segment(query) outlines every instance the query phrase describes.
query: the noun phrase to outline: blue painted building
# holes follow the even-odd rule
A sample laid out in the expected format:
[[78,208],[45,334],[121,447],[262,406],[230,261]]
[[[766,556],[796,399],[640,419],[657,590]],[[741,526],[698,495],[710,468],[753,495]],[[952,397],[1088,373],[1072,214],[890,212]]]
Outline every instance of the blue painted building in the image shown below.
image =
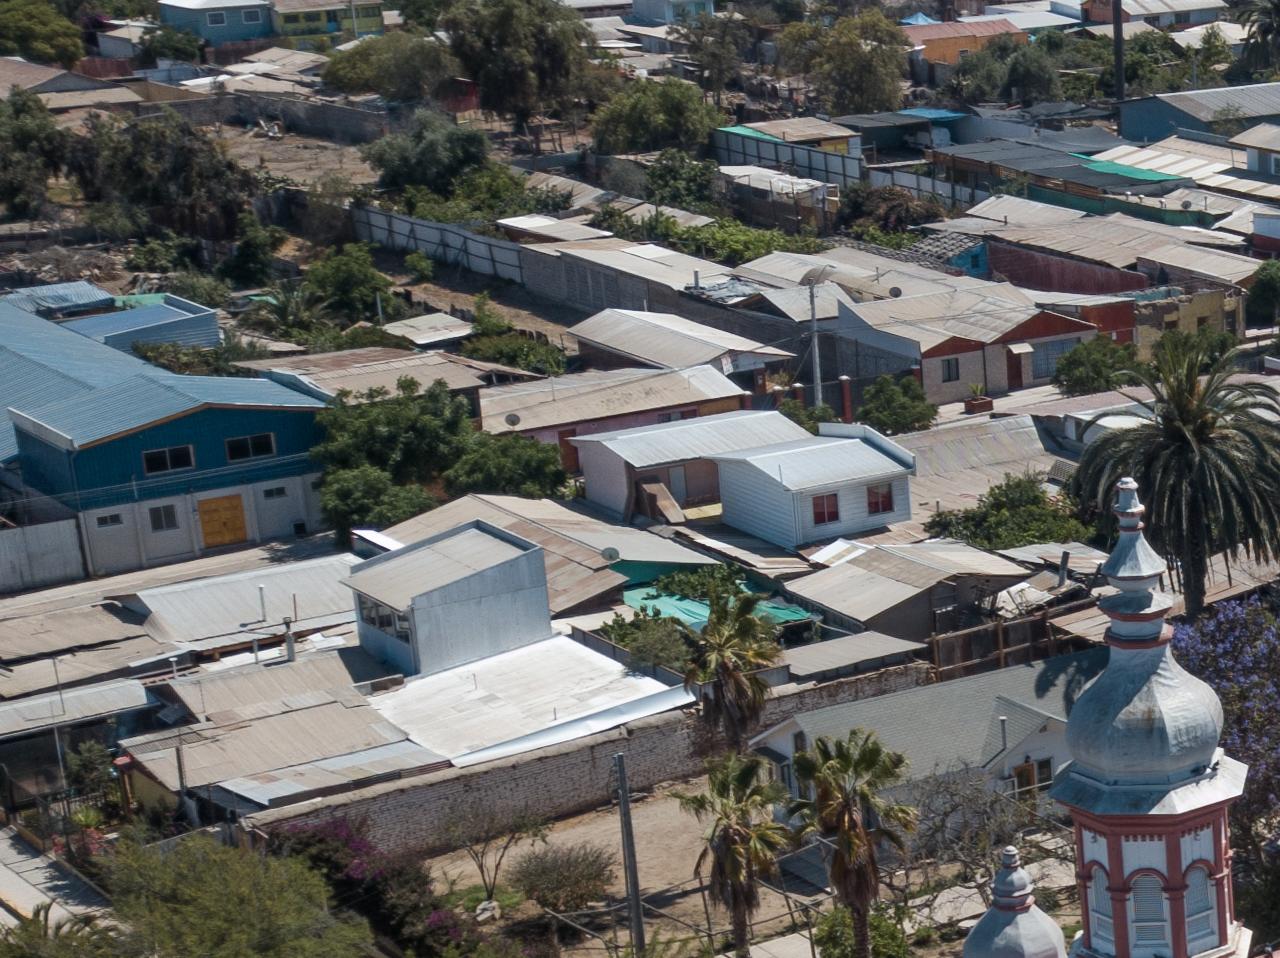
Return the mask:
[[160,23],[173,28],[191,33],[213,45],[253,40],[273,36],[271,4],[266,0],[159,0]]
[[307,453],[321,435],[314,416],[324,403],[266,380],[176,375],[156,368],[120,349],[0,303],[0,408],[9,411],[0,422],[0,479],[25,496],[44,495],[78,516],[86,569],[97,576],[198,555],[210,549],[287,536],[317,528],[321,522],[316,486],[320,472]]
[[1117,106],[1119,134],[1126,139],[1148,143],[1186,132],[1231,136],[1240,126],[1249,127],[1262,123],[1280,123],[1280,82],[1256,84],[1160,94],[1120,102]]
[[0,303],[49,319],[58,319],[94,313],[114,308],[116,298],[109,292],[85,280],[30,287],[16,288],[0,295]]
[[66,321],[65,327],[117,349],[130,353],[135,343],[172,343],[184,347],[211,348],[219,345],[220,339],[216,313],[211,309],[165,292],[156,296],[138,297],[143,301],[133,304],[127,299],[114,301],[113,305],[124,305],[125,309]]
[[637,19],[672,24],[695,16],[701,13],[714,14],[714,0],[633,0],[633,14]]

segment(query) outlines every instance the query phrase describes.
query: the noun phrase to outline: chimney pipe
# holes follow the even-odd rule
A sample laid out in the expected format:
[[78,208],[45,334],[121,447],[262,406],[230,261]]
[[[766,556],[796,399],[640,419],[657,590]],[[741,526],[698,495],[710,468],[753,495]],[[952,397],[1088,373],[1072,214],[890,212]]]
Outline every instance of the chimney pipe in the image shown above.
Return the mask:
[[1007,750],[1008,746],[1007,728],[1008,716],[1001,715],[999,718],[1001,732],[1002,752]]
[[1058,574],[1058,588],[1062,588],[1066,584],[1069,566],[1069,551],[1063,550],[1060,559]]
[[700,270],[693,270],[693,285],[696,291],[701,288],[700,279]]
[[283,620],[285,631],[286,657],[286,661],[291,662],[296,661],[296,647],[294,635],[291,628],[293,620],[287,615]]
[[266,622],[267,618],[267,610],[265,594],[265,585],[260,584],[256,587],[258,588],[260,611],[260,621]]

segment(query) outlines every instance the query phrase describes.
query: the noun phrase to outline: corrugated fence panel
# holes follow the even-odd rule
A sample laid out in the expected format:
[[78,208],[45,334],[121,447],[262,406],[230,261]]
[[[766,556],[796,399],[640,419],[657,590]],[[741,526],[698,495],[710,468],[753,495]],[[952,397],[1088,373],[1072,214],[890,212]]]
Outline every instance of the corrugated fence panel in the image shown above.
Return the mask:
[[713,134],[717,160],[722,165],[754,165],[784,171],[792,175],[843,186],[861,180],[861,161],[858,155],[848,155],[780,141],[759,139],[724,130],[718,130]]
[[77,524],[74,518],[60,521],[0,530],[0,594],[41,587],[81,579],[85,574]]
[[896,171],[870,170],[869,175],[870,185],[874,187],[896,186],[906,190],[917,197],[932,196],[950,205],[972,205],[989,198],[991,194],[948,181],[938,180],[921,174],[895,170]]
[[357,237],[392,249],[421,251],[434,260],[461,266],[471,271],[523,283],[519,243],[478,235],[454,224],[437,223],[370,207],[356,206],[350,211]]

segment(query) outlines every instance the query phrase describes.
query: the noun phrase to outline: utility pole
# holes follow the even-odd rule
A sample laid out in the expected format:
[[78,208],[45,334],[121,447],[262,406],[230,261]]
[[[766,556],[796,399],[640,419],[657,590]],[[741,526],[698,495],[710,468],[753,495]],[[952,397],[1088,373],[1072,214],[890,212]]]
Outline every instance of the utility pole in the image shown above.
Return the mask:
[[816,283],[809,285],[809,293],[811,320],[813,375],[814,407],[821,405],[823,400],[822,393],[820,350],[820,344],[817,321],[816,290]]
[[629,912],[632,948],[632,958],[641,958],[645,950],[645,934],[638,876],[634,838],[631,819],[629,790],[627,782],[624,753],[617,753],[614,758],[617,781],[622,840],[623,859]]
[[1115,76],[1114,81],[1115,98],[1118,103],[1124,100],[1125,96],[1123,13],[1122,0],[1112,0],[1111,7],[1113,22],[1113,59]]

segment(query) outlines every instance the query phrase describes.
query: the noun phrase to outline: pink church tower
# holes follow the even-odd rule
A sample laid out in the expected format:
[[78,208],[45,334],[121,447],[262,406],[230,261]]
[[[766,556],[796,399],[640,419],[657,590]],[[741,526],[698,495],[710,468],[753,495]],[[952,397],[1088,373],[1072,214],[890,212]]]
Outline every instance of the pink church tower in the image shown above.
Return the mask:
[[1218,748],[1223,718],[1221,704],[1213,689],[1178,666],[1169,647],[1173,628],[1165,622],[1172,601],[1157,589],[1166,565],[1145,540],[1136,481],[1127,477],[1118,483],[1115,510],[1120,526],[1119,541],[1101,570],[1117,592],[1098,603],[1111,620],[1105,637],[1111,649],[1108,667],[1079,697],[1067,723],[1067,743],[1073,760],[1058,777],[1051,793],[1073,816],[1083,929],[1070,954],[1084,958],[1245,958],[1252,934],[1235,921],[1228,822],[1229,806],[1242,792],[1247,769]]

